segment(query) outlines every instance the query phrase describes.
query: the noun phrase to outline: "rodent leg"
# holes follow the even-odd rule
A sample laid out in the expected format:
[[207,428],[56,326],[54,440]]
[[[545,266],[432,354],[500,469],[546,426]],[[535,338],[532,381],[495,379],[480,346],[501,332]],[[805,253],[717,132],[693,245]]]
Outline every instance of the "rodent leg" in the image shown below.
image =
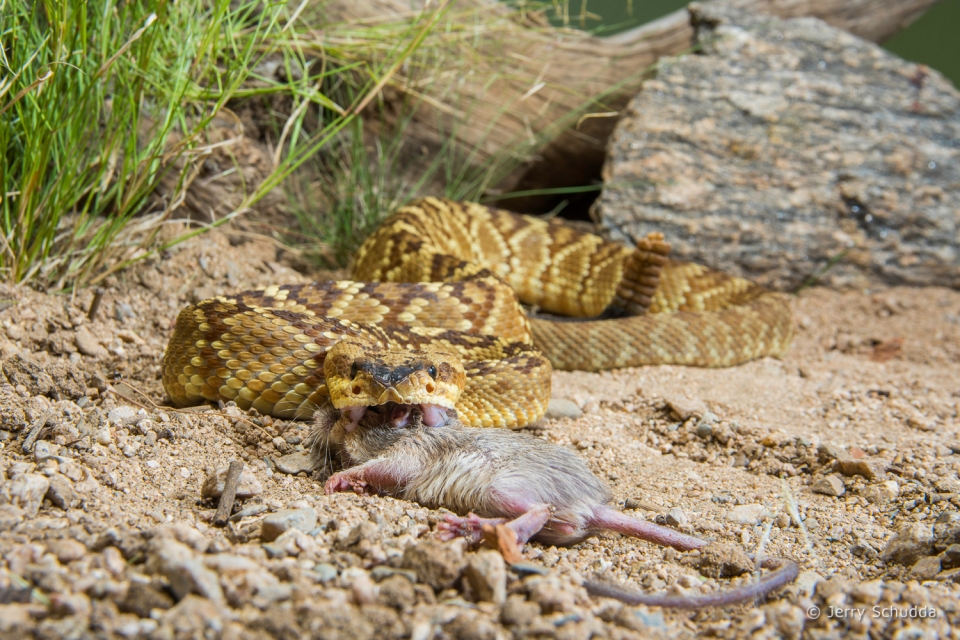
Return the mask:
[[404,486],[414,477],[413,470],[402,461],[390,458],[371,460],[365,463],[334,474],[327,480],[324,489],[327,494],[351,490],[363,494],[386,494],[391,493],[399,487]]
[[464,517],[451,514],[446,515],[444,521],[438,523],[437,528],[440,533],[438,537],[443,541],[447,541],[457,537],[462,537],[475,544],[480,542],[483,536],[483,529],[484,525],[495,527],[508,521],[504,518],[482,518],[473,513],[471,513]]
[[518,546],[525,544],[528,540],[541,531],[553,515],[553,508],[545,504],[539,504],[532,507],[525,513],[506,524],[506,527],[510,529],[516,534]]
[[641,520],[604,505],[595,507],[591,516],[587,522],[587,528],[594,530],[602,530],[613,531],[648,541],[663,546],[669,546],[679,550],[690,550],[702,548],[708,544],[705,540],[678,532],[672,529]]

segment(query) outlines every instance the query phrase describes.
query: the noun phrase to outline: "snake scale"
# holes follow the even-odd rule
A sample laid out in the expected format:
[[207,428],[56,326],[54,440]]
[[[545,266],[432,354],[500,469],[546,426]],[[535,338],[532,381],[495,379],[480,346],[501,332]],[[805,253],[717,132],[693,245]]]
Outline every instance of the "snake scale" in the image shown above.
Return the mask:
[[[697,264],[669,260],[669,246],[660,234],[651,234],[630,248],[572,228],[471,203],[425,197],[397,210],[361,245],[352,268],[355,280],[294,285],[275,285],[230,296],[220,296],[183,309],[163,359],[163,386],[174,404],[182,406],[208,401],[233,400],[242,408],[283,418],[308,417],[327,401],[347,412],[387,403],[422,406],[425,418],[440,420],[442,412],[453,409],[466,425],[522,427],[541,418],[550,396],[551,368],[590,371],[650,364],[677,364],[710,367],[732,366],[758,357],[783,355],[792,338],[793,326],[789,297]],[[578,322],[543,318],[543,313],[584,319]]]

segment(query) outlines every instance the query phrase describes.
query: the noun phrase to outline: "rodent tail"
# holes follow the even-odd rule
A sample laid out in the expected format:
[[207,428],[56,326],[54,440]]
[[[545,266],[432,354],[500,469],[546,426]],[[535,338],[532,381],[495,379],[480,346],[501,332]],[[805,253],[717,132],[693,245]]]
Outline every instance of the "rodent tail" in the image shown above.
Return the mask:
[[641,605],[686,609],[695,609],[736,604],[760,598],[772,591],[794,581],[799,573],[799,566],[792,560],[780,558],[768,558],[763,561],[761,566],[772,570],[757,581],[731,589],[710,594],[692,595],[645,594],[626,589],[621,586],[607,582],[587,581],[583,585],[592,596],[613,598],[630,605]]

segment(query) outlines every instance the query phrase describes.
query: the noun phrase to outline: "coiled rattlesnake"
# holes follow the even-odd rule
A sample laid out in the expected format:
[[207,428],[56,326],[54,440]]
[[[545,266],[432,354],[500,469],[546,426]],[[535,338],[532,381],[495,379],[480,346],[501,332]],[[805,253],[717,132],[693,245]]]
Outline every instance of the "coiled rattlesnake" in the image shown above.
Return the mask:
[[[454,408],[465,425],[522,427],[541,418],[549,398],[551,367],[589,371],[647,364],[679,364],[720,367],[786,351],[793,335],[792,315],[788,298],[750,282],[694,264],[670,261],[663,237],[654,233],[632,249],[571,228],[471,204],[426,197],[398,210],[360,247],[353,270],[354,281],[275,286],[205,301],[182,310],[163,360],[163,385],[175,405],[223,399],[279,417],[307,417],[328,400],[359,420],[365,406],[385,404],[420,405],[427,420],[442,423],[446,410]],[[591,318],[603,314],[617,317],[576,322],[558,322],[525,315],[520,302],[551,314]]]

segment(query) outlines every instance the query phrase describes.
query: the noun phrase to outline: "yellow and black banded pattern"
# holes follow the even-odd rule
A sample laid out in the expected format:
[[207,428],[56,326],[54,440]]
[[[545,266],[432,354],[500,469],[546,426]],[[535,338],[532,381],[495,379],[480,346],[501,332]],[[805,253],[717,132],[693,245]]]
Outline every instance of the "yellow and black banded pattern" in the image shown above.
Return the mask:
[[[787,350],[794,332],[789,297],[699,265],[668,260],[669,246],[655,233],[630,248],[562,226],[473,204],[426,197],[396,211],[360,248],[353,268],[354,281],[272,286],[256,291],[208,300],[182,310],[164,358],[162,383],[176,405],[222,399],[278,417],[306,417],[329,397],[322,368],[326,351],[347,336],[384,348],[415,349],[429,344],[448,347],[462,359],[467,376],[466,388],[455,406],[466,424],[519,427],[541,418],[550,396],[550,368],[590,371],[648,364],[680,364],[711,367],[730,366],[763,356],[779,356]],[[526,317],[520,302],[554,314],[589,318],[611,309],[634,314],[612,319],[558,322]]]

